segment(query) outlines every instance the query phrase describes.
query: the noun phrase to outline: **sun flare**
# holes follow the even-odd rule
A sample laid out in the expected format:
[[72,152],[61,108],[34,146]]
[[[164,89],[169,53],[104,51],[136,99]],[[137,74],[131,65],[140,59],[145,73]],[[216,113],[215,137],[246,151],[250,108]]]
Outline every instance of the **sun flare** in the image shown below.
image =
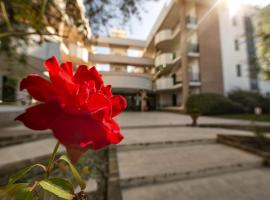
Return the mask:
[[232,17],[236,15],[240,7],[240,3],[239,0],[228,0],[228,4],[229,8],[230,16],[232,16]]

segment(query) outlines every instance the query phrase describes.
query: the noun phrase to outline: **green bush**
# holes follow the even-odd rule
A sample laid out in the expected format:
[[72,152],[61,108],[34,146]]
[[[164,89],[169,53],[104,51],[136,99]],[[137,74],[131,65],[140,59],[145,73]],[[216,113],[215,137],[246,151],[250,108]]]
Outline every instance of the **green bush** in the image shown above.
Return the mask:
[[250,113],[254,113],[254,108],[257,107],[261,107],[264,113],[269,111],[269,103],[267,99],[260,94],[256,92],[248,91],[238,89],[231,91],[228,95],[229,99],[236,103],[241,104],[244,108],[245,112]]
[[186,106],[188,114],[194,112],[194,110],[202,114],[203,115],[214,115],[232,113],[241,113],[244,111],[242,106],[240,104],[232,102],[232,101],[222,95],[209,93],[206,93],[202,94],[196,94],[192,95],[188,98]]

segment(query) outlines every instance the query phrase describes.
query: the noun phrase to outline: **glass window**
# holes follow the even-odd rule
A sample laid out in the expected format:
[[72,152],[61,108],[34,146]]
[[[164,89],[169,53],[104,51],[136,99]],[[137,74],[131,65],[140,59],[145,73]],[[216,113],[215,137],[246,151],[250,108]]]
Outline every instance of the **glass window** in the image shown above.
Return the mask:
[[241,65],[239,64],[237,65],[236,66],[236,72],[238,77],[241,77],[242,75]]
[[239,41],[237,39],[234,41],[235,45],[235,50],[238,51],[239,49]]
[[127,53],[129,57],[142,57],[143,52],[141,50],[133,49],[128,49]]
[[110,71],[110,65],[108,64],[96,64],[96,67],[98,71]]
[[95,46],[93,49],[93,53],[96,54],[106,54],[107,55],[111,53],[111,49],[109,47]]

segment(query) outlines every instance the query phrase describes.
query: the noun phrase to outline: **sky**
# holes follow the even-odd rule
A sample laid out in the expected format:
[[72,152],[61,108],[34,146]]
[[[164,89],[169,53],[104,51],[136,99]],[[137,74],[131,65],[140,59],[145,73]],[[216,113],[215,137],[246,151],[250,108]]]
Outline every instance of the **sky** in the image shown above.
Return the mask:
[[[170,0],[160,0],[157,2],[147,2],[143,5],[146,11],[141,13],[142,20],[141,21],[136,18],[131,18],[130,22],[127,24],[125,28],[128,34],[128,38],[146,40],[147,37],[150,31],[158,16],[162,9],[169,1]],[[235,0],[233,1],[238,1],[239,3],[255,5],[260,6],[266,6],[264,5],[270,4],[270,0]]]

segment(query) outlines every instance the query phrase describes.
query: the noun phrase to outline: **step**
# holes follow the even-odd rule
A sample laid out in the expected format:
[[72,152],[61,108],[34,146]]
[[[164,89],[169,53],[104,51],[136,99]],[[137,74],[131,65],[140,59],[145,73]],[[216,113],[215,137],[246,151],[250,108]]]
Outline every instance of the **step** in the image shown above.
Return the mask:
[[254,200],[269,200],[270,194],[269,186],[270,180],[270,168],[258,168],[235,173],[223,174],[215,176],[205,177],[201,178],[182,181],[178,181],[160,184],[146,185],[135,187],[123,189],[122,192],[123,200],[136,200],[140,199],[147,200],[174,200],[178,199],[185,200]]
[[129,151],[118,151],[117,153],[121,186],[124,187],[132,187],[137,185],[154,183],[158,182],[171,181],[175,179],[185,179],[204,176],[205,175],[223,173],[229,170],[230,171],[257,167],[262,165],[262,160],[261,158],[236,149],[219,144],[198,144],[200,145],[182,146],[176,146],[157,149],[145,149]]
[[170,127],[166,127],[146,128],[142,129],[138,128],[134,129],[123,129],[122,132],[125,138],[119,145],[120,146],[137,145],[142,144],[140,145],[155,143],[170,142],[176,142],[183,141],[181,142],[196,140],[216,140],[216,134],[233,134],[248,135],[252,135],[252,133],[247,131],[232,130],[216,128],[211,129],[207,128],[187,127],[176,127],[172,126]]
[[[50,156],[56,143],[56,139],[51,138],[49,139],[44,139],[36,141],[12,146],[3,148],[0,149],[0,157],[1,155],[0,164],[0,175],[1,179],[6,179],[8,175],[17,171],[29,165],[43,161]],[[62,153],[65,152],[65,148],[61,145],[59,149],[58,153]]]

